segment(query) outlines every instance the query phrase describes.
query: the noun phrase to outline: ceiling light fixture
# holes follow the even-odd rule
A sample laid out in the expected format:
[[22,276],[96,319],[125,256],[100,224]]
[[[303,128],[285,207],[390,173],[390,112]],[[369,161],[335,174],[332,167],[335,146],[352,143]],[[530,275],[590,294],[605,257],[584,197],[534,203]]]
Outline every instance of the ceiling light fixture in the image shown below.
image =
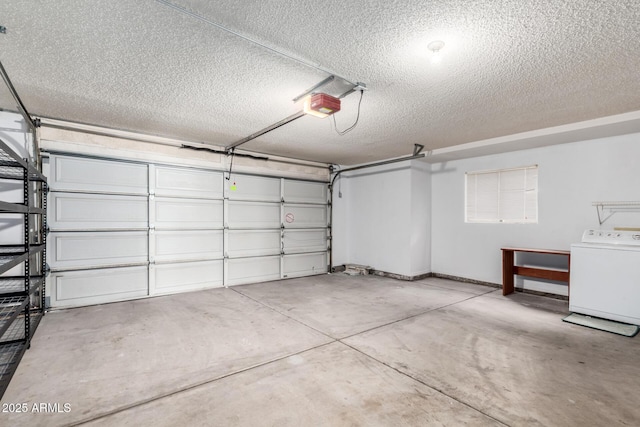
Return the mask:
[[431,42],[427,45],[427,47],[432,53],[432,55],[430,61],[432,64],[436,64],[440,63],[442,59],[442,55],[440,54],[440,50],[444,47],[445,43],[440,40],[436,40]]

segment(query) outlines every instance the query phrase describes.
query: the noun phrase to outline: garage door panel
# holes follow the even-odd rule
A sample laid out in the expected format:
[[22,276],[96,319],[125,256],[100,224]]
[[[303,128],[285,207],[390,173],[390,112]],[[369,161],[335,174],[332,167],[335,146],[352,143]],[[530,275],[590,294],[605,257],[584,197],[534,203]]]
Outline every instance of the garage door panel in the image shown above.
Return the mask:
[[231,230],[227,232],[227,255],[232,258],[237,257],[265,256],[268,255],[279,255],[281,251],[281,230]]
[[327,183],[301,181],[284,179],[283,188],[283,197],[285,202],[290,203],[304,203],[327,204],[328,200],[327,192],[328,188]]
[[226,197],[231,200],[261,201],[276,202],[281,202],[281,180],[278,178],[272,178],[248,175],[244,175],[232,174],[231,179],[226,181],[225,185]]
[[163,166],[154,166],[152,169],[152,179],[151,186],[155,195],[160,196],[194,198],[223,199],[223,176],[221,172]]
[[283,261],[283,277],[288,278],[305,276],[325,273],[328,271],[327,262],[327,255],[326,251],[321,253],[303,254],[289,255],[285,255]]
[[235,285],[273,280],[277,280],[281,278],[280,273],[280,256],[272,256],[270,257],[265,257],[230,259],[225,260],[226,266],[226,284],[230,286]]
[[51,192],[49,201],[48,220],[51,230],[104,230],[127,229],[146,229],[148,225],[148,202],[145,196],[103,195],[72,193],[63,193]]
[[223,225],[223,200],[183,199],[160,197],[156,197],[151,201],[150,212],[150,221],[156,229],[220,229]]
[[284,231],[283,244],[285,254],[326,251],[327,249],[327,230],[323,228],[324,229],[308,229],[294,230],[290,229]]
[[148,172],[147,165],[114,161],[61,156],[52,155],[50,161],[50,173],[48,184],[53,191],[82,191],[94,193],[106,193],[146,195],[148,190]]
[[223,286],[223,260],[216,260],[214,261],[206,261],[150,265],[150,272],[153,285],[152,287],[154,295],[167,294],[220,287]]
[[280,204],[272,203],[233,201],[227,201],[227,210],[226,221],[229,228],[236,229],[257,229],[280,228],[281,224],[280,217]]
[[158,262],[210,259],[223,259],[223,230],[159,230],[151,233],[151,239],[153,251],[153,261]]
[[129,232],[52,232],[49,236],[49,248],[47,255],[49,265],[54,270],[103,267],[130,264],[146,263],[148,259],[148,244],[146,231]]
[[53,155],[49,173],[56,176],[49,200],[49,223],[52,230],[48,258],[53,270],[52,300],[55,307],[68,307],[191,291],[229,285],[237,285],[327,272],[327,183],[233,173],[228,181],[223,172],[179,166],[131,163],[124,161],[88,159]]
[[68,272],[52,273],[47,280],[48,286],[52,286],[51,299],[51,307],[56,308],[79,306],[125,300],[148,295],[148,273],[146,265],[138,267],[130,267],[73,271]]
[[284,205],[282,222],[286,228],[319,228],[327,226],[327,222],[328,214],[326,205],[317,205],[291,204],[285,203]]

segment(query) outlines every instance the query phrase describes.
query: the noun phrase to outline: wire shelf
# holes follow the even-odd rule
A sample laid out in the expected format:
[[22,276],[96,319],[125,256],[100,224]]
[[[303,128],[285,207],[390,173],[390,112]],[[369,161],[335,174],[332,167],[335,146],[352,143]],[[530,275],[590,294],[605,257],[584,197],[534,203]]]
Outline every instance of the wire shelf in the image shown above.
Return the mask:
[[28,297],[23,295],[24,296],[18,296],[4,297],[0,298],[0,335],[2,341],[6,341],[4,334],[10,327],[14,321],[27,305],[29,300]]
[[11,277],[9,278],[0,278],[0,293],[3,294],[18,292],[24,292],[24,277],[19,277],[15,278]]
[[16,162],[10,162],[0,158],[0,179],[4,179],[21,180],[24,178],[24,169]]
[[[25,291],[24,286],[25,281],[24,277],[0,277],[0,298],[4,294],[22,293]],[[30,294],[39,289],[44,280],[44,276],[34,276],[30,278],[30,287],[29,292]]]
[[1,138],[0,141],[0,175],[7,173],[9,179],[18,179],[18,174],[20,179],[23,178],[23,172],[26,168],[30,180],[37,181],[46,182],[46,177],[32,165],[28,163],[17,155]]
[[[640,212],[640,201],[598,201],[596,202],[592,202],[592,206],[596,207],[599,224],[601,225],[605,222],[612,216],[616,213],[621,212]],[[609,213],[605,217],[605,212]]]
[[24,316],[20,316],[16,318],[6,330],[2,336],[0,340],[0,345],[7,342],[12,341],[24,340],[25,327],[25,323]]
[[8,308],[19,305],[23,302],[24,296],[12,296],[10,297],[4,297],[0,298],[0,318],[6,315]]
[[[25,315],[23,314],[17,317],[7,329],[0,339],[0,346],[7,345],[6,343],[9,342],[13,343],[15,341],[25,340]],[[32,311],[29,316],[30,320],[30,338],[32,337],[42,317],[41,313],[37,311]]]
[[0,396],[3,395],[28,345],[26,342],[22,343],[18,342],[19,343],[7,344],[0,346]]
[[3,378],[0,381],[4,381],[4,376],[9,370],[10,364],[17,364],[18,361],[15,360],[17,355],[23,352],[25,348],[25,343],[14,343],[0,346],[0,376]]
[[[24,180],[24,168],[16,162],[7,162],[0,159],[0,179],[15,180]],[[29,181],[36,182],[45,182],[44,178],[38,173],[29,169],[28,175]]]
[[610,207],[640,207],[640,201],[599,201],[597,202],[592,202],[593,207],[594,206],[600,206],[609,208]]
[[0,145],[0,167],[13,167],[17,168],[24,169],[24,165],[15,160],[15,156],[11,155],[7,150],[8,147]]

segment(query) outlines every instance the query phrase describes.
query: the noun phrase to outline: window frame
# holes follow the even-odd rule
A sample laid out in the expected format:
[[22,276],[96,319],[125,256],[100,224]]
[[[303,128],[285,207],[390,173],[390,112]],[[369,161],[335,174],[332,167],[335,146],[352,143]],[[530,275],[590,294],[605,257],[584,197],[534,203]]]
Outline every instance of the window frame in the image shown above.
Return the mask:
[[[465,172],[465,185],[464,218],[465,223],[510,224],[537,224],[539,220],[539,164],[508,168]],[[487,177],[495,174],[496,187],[494,195],[491,189],[483,189],[486,193],[484,197],[488,199],[495,197],[495,204],[491,206],[493,202],[489,200],[483,208],[489,207],[489,211],[493,213],[495,210],[495,215],[489,218],[479,218],[478,189],[478,178],[481,174]],[[501,186],[503,174],[517,171],[524,171],[522,189],[502,190]],[[505,200],[506,193],[521,197],[523,202],[521,215],[517,217],[506,217],[503,213],[508,210],[504,207],[509,205]],[[473,184],[477,187],[470,194],[470,177],[474,178]],[[469,199],[472,193],[477,199],[471,205]],[[533,212],[534,218],[529,218],[526,214]],[[534,185],[529,189],[531,179]]]

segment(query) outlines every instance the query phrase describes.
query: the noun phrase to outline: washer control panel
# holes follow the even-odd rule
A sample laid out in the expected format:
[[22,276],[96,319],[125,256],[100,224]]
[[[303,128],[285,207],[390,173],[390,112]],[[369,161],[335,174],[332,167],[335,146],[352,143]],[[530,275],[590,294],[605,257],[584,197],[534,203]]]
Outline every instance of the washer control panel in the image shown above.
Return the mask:
[[618,245],[623,245],[640,246],[640,231],[618,230],[600,230],[588,229],[583,233],[582,240],[583,243],[594,243]]

